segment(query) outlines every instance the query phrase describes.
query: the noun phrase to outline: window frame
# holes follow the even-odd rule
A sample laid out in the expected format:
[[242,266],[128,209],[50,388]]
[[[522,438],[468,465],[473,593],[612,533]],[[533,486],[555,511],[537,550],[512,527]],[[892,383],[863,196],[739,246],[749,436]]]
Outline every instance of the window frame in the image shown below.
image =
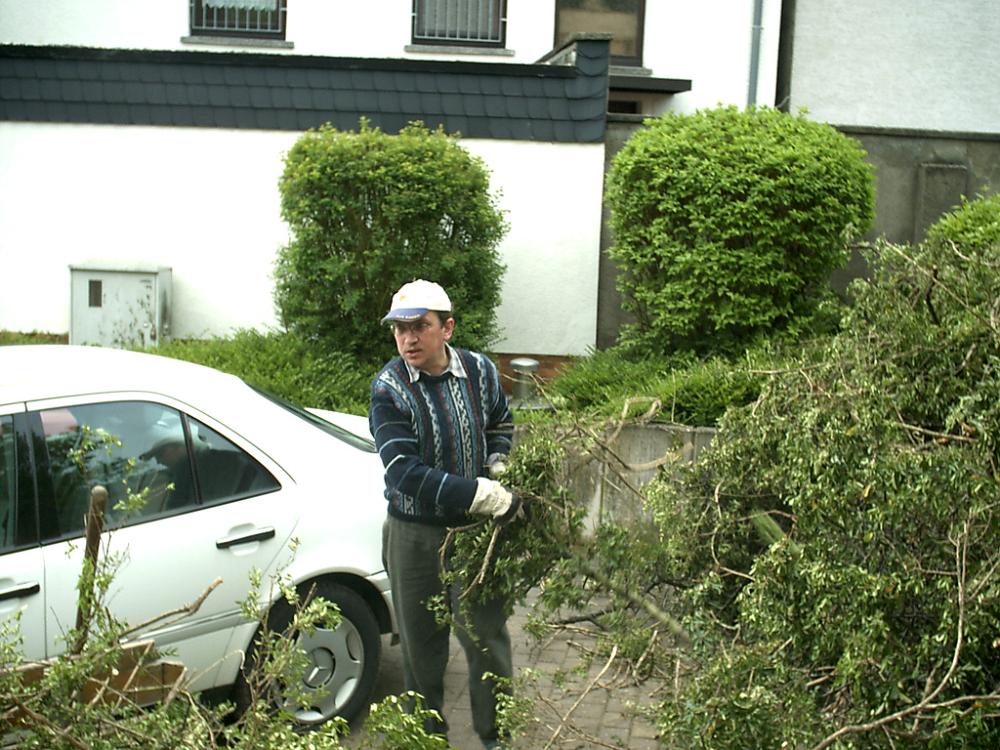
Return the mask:
[[[636,23],[636,56],[610,54],[610,65],[641,68],[643,64],[644,41],[646,10],[647,0],[636,0],[638,4]],[[560,0],[556,0],[554,4],[554,48],[560,46],[560,39],[561,35],[559,26],[560,16]],[[599,28],[586,31],[600,32]]]
[[8,447],[13,450],[12,463],[6,467],[13,472],[13,497],[9,497],[14,524],[13,528],[8,530],[12,538],[8,540],[0,540],[0,556],[15,552],[38,545],[39,517],[33,466],[33,455],[36,448],[32,444],[33,438],[26,412],[22,410],[0,413],[0,419],[8,418],[7,428],[12,432]]
[[490,49],[506,49],[507,11],[507,0],[465,0],[469,2],[495,3],[498,18],[499,36],[498,40],[476,40],[460,38],[438,37],[431,37],[426,35],[418,36],[418,15],[420,6],[429,0],[413,0],[411,16],[411,43],[416,46],[468,47]]
[[200,18],[204,20],[206,11],[203,0],[189,0],[189,32],[191,37],[225,37],[247,39],[285,40],[287,27],[287,0],[273,0],[276,9],[270,12],[277,14],[277,29],[257,30],[246,28],[220,26],[220,27],[200,25],[195,22]]

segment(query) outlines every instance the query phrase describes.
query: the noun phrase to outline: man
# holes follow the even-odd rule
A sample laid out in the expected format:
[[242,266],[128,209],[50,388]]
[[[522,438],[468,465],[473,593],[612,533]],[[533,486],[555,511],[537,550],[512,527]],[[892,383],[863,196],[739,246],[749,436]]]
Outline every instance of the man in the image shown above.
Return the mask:
[[[426,706],[442,714],[444,675],[449,653],[449,627],[438,624],[426,605],[429,598],[447,592],[457,624],[457,633],[468,660],[470,697],[474,728],[486,748],[498,748],[494,681],[482,679],[486,673],[508,678],[512,675],[511,648],[502,601],[473,606],[467,623],[458,605],[456,591],[444,592],[439,569],[439,550],[449,527],[470,524],[470,515],[507,520],[517,512],[520,500],[488,475],[493,467],[500,467],[510,450],[513,427],[512,416],[495,366],[485,355],[452,347],[449,343],[455,328],[451,302],[445,290],[436,283],[418,280],[403,285],[394,296],[384,323],[390,323],[399,355],[384,366],[372,383],[370,426],[384,466],[388,515],[385,528],[384,549],[402,647],[405,688],[423,696]],[[429,729],[446,734],[446,721]]]

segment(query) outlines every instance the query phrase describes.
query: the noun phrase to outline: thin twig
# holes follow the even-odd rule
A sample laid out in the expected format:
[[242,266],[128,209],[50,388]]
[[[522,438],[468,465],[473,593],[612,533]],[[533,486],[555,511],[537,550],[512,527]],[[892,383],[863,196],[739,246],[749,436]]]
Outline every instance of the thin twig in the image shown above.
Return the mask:
[[189,616],[197,612],[206,599],[224,580],[220,577],[216,577],[196,599],[189,604],[167,612],[158,615],[146,621],[133,626],[122,633],[121,638],[125,638],[130,635],[139,631],[153,624],[167,619],[176,615],[182,615],[178,619]]
[[975,443],[975,439],[961,435],[938,432],[900,421],[892,423],[905,429],[932,437],[945,440],[969,443]]
[[602,585],[624,597],[650,614],[658,621],[665,625],[672,634],[685,646],[691,643],[690,637],[679,621],[663,610],[648,598],[626,587],[616,584],[609,578],[592,566],[586,564],[585,569],[586,574]]
[[471,583],[462,593],[459,598],[463,599],[484,582],[491,563],[498,538],[502,529],[502,525],[496,524],[492,532],[489,544],[486,552],[483,558],[482,564],[478,573]]
[[587,695],[591,692],[600,679],[610,667],[617,655],[618,647],[616,643],[613,647],[610,655],[606,663],[599,673],[588,685],[570,708],[562,718],[559,725],[542,750],[548,750],[554,743],[574,712],[579,706]]

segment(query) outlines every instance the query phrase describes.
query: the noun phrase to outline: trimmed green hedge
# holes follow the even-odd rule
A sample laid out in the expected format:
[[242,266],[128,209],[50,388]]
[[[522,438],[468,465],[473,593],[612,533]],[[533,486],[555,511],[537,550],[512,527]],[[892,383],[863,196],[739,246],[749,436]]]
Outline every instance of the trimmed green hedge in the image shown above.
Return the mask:
[[267,390],[305,407],[323,408],[357,414],[367,414],[370,382],[378,368],[363,363],[351,355],[340,352],[325,352],[318,346],[294,334],[277,332],[263,333],[252,330],[241,330],[225,339],[173,341],[152,351],[157,354],[198,363],[238,375],[252,385]]
[[275,268],[275,299],[284,326],[329,348],[381,361],[395,354],[392,338],[379,321],[389,307],[392,295],[403,284],[419,277],[440,283],[447,290],[460,324],[455,332],[455,344],[483,351],[498,337],[496,314],[504,269],[496,249],[507,228],[490,188],[485,162],[466,151],[453,136],[412,123],[395,135],[383,133],[362,118],[357,132],[342,132],[327,125],[304,133],[289,151],[280,183],[282,216],[288,223],[292,239],[279,253]]
[[[552,382],[549,387],[560,406],[574,410],[609,416],[620,416],[628,398],[657,398],[661,403],[656,419],[694,426],[714,426],[730,406],[739,406],[751,403],[757,398],[766,376],[765,371],[779,367],[783,357],[779,348],[757,348],[738,358],[715,357],[705,360],[682,354],[671,357],[636,358],[620,348],[596,352],[578,361]],[[639,416],[649,408],[650,402],[638,400],[628,409],[628,416]]]
[[684,349],[706,354],[739,352],[756,341],[785,330],[817,330],[811,321],[821,303],[830,297],[829,274],[847,260],[847,241],[868,229],[874,217],[874,177],[859,145],[830,126],[768,108],[753,108],[743,112],[732,106],[646,121],[646,127],[633,135],[615,157],[606,184],[615,244],[607,252],[620,268],[618,282],[623,307],[634,314],[636,322],[623,329],[620,341],[645,354],[667,354]]

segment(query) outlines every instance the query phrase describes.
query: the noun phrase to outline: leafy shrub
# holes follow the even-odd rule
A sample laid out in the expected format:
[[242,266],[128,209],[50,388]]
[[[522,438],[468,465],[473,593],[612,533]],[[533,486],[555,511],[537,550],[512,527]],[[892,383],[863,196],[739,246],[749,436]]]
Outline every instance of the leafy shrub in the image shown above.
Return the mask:
[[747,405],[758,397],[764,378],[750,369],[747,362],[717,357],[670,373],[653,385],[652,393],[661,403],[661,414],[671,422],[702,426],[714,426],[730,407]]
[[637,322],[623,329],[621,341],[644,353],[667,353],[678,349],[705,352],[738,351],[756,338],[803,324],[832,293],[828,285],[829,272],[846,262],[846,240],[870,227],[874,214],[873,175],[858,144],[829,126],[762,107],[741,112],[731,106],[686,115],[671,114],[645,124],[616,155],[609,173],[607,191],[615,243],[608,251],[619,267],[623,306],[634,314]]
[[370,382],[377,368],[365,365],[352,355],[339,352],[324,352],[319,345],[293,333],[261,333],[254,330],[241,330],[227,338],[175,341],[160,346],[155,353],[208,366],[235,374],[251,384],[305,407],[323,408],[357,414],[367,414]]
[[671,361],[665,358],[648,358],[632,356],[618,348],[593,351],[586,356],[575,361],[550,382],[549,389],[564,401],[567,408],[578,410],[597,408],[604,412],[615,403],[620,407],[625,395],[645,395],[651,382],[671,368]]
[[[576,627],[585,620],[596,627],[599,651],[632,660],[622,669],[660,682],[648,691],[665,697],[643,712],[657,723],[664,746],[732,750],[751,747],[866,748],[991,748],[1000,746],[1000,660],[996,659],[1000,621],[1000,404],[1000,266],[989,230],[995,211],[973,201],[942,220],[918,249],[880,244],[871,253],[872,278],[853,285],[854,304],[834,337],[803,343],[784,365],[771,364],[754,403],[725,412],[716,439],[692,465],[669,464],[641,490],[649,520],[633,521],[626,529],[601,525],[589,539],[559,537],[548,546],[571,551],[540,584],[542,611]],[[581,441],[587,461],[602,456],[599,431],[585,423],[549,426],[546,435]],[[615,366],[609,357],[596,369],[604,385]],[[611,455],[603,467],[610,472],[622,458]]]
[[752,408],[730,410],[721,423],[723,439],[675,483],[659,481],[649,488],[649,502],[674,561],[673,575],[687,584],[678,601],[697,642],[681,694],[662,705],[660,726],[673,744],[726,748],[775,746],[846,747],[996,747],[1000,740],[996,716],[1000,671],[995,640],[1000,618],[1000,521],[996,499],[1000,472],[1000,340],[991,311],[1000,293],[998,266],[973,248],[934,244],[913,250],[882,245],[873,279],[854,284],[856,302],[839,337],[804,351],[796,365],[774,375]]
[[293,331],[322,342],[325,348],[381,361],[395,352],[391,340],[378,322],[389,307],[392,294],[404,283],[419,277],[435,281],[446,287],[461,323],[456,330],[456,344],[486,350],[497,334],[495,315],[503,269],[495,249],[507,228],[490,194],[488,173],[481,160],[472,156],[441,130],[429,131],[416,122],[395,135],[385,135],[362,118],[358,132],[341,132],[328,125],[305,133],[289,151],[280,183],[283,216],[289,224],[294,239],[280,252],[275,271],[275,298],[284,324]]
[[971,201],[964,199],[960,207],[942,217],[929,228],[927,234],[928,244],[939,245],[946,243],[954,243],[966,253],[973,252],[977,253],[991,252],[995,255],[1000,255],[1000,194],[984,197]]
[[638,416],[649,408],[649,401],[638,402],[626,409],[626,402],[640,396],[659,400],[661,406],[654,418],[675,423],[700,426],[714,426],[729,407],[745,405],[755,400],[765,379],[764,371],[780,366],[787,356],[779,348],[759,347],[738,358],[714,357],[704,360],[682,353],[667,357],[636,357],[621,348],[595,352],[577,361],[551,383],[550,388],[566,408],[608,416]]

